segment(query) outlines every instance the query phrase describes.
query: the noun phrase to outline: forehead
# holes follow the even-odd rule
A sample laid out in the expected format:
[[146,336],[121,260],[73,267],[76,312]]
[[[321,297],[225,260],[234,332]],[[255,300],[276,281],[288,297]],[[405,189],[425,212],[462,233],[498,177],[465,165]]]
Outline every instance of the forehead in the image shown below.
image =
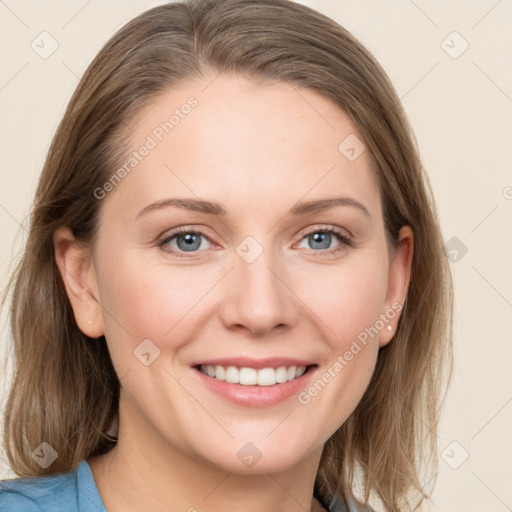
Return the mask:
[[156,97],[131,121],[129,129],[129,150],[118,168],[125,167],[123,178],[111,195],[112,202],[125,201],[135,208],[171,195],[197,196],[217,200],[248,209],[274,208],[284,203],[289,206],[302,198],[309,199],[327,195],[355,195],[361,200],[379,201],[377,184],[370,169],[369,157],[364,149],[363,138],[350,118],[331,100],[314,91],[283,82],[258,84],[254,81],[236,76],[219,75],[215,78],[182,84]]

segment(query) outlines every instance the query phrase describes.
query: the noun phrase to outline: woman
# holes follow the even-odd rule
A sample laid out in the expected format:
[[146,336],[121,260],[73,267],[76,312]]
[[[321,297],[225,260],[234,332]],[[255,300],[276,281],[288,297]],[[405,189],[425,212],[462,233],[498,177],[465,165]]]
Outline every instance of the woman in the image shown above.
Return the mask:
[[0,483],[0,510],[216,511],[239,505],[246,511],[363,510],[363,504],[381,503],[385,510],[410,510],[428,496],[418,474],[433,458],[443,369],[451,367],[451,282],[431,193],[405,113],[385,72],[363,46],[338,24],[309,8],[283,0],[192,0],[153,8],[128,23],[102,49],[82,78],[53,140],[37,189],[27,247],[13,278],[12,323],[16,372],[6,409],[4,438],[11,467],[22,478]]

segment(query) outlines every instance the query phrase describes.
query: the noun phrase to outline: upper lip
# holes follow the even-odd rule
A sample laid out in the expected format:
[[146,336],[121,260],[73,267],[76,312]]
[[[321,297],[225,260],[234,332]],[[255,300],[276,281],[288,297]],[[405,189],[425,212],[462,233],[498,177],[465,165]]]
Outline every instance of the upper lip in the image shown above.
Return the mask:
[[231,357],[227,358],[221,358],[198,361],[192,364],[191,366],[207,365],[217,366],[215,365],[226,366],[235,366],[240,368],[245,367],[259,369],[272,367],[272,368],[296,366],[309,366],[315,364],[314,362],[307,360],[303,360],[287,357],[279,357],[261,358],[259,359],[247,357]]

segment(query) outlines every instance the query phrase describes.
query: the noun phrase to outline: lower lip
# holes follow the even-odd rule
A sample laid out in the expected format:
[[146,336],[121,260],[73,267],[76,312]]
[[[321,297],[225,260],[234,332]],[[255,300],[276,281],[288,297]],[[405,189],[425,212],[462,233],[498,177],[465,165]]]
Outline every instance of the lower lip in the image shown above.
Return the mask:
[[244,385],[231,383],[219,380],[204,374],[198,368],[192,368],[199,376],[203,383],[211,390],[232,402],[238,405],[249,407],[266,407],[275,405],[299,393],[306,385],[317,368],[317,366],[312,366],[301,376],[285,383],[277,384],[270,386]]

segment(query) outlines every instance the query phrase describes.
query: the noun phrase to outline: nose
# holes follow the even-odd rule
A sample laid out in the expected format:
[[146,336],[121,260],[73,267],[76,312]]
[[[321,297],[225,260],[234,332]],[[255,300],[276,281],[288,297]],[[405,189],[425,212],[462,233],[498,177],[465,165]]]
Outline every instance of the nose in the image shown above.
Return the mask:
[[283,330],[290,327],[295,323],[298,316],[298,301],[287,281],[290,281],[289,273],[284,270],[272,256],[269,251],[265,251],[254,261],[249,263],[240,257],[236,256],[233,270],[229,274],[224,282],[223,298],[220,310],[221,320],[228,329],[248,330],[254,337],[261,337],[269,334],[274,330]]

